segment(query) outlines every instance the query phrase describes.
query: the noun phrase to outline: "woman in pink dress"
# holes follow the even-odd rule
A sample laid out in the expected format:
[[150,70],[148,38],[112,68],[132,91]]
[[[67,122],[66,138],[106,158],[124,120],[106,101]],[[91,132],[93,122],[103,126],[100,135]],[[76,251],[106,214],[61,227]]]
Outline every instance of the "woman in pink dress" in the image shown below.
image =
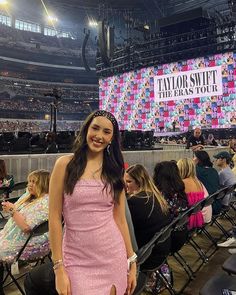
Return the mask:
[[[116,119],[111,113],[100,110],[93,113],[86,119],[74,144],[74,154],[61,157],[57,160],[51,177],[49,195],[49,230],[57,293],[64,295],[117,295],[132,294],[136,285],[136,256],[132,248],[125,215],[125,198],[123,178],[124,164],[120,146],[119,129]],[[62,231],[62,214],[64,218],[64,235]]]
[[[208,193],[206,189],[203,184],[199,181],[196,175],[196,172],[194,163],[192,159],[188,158],[183,158],[183,159],[178,160],[177,165],[179,169],[181,178],[182,178],[185,185],[185,192],[187,196],[189,208],[195,204],[208,196]],[[203,208],[203,210],[197,213],[190,216],[188,228],[190,229],[197,228],[201,228],[205,222],[206,223],[207,223],[211,221],[212,213],[212,206],[208,206]]]

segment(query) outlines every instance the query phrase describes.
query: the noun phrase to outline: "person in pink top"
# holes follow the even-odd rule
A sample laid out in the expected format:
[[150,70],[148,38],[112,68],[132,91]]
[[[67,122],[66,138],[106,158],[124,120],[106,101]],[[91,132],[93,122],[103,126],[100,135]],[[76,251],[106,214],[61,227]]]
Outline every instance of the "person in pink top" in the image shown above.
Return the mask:
[[[208,193],[203,184],[197,179],[195,167],[193,160],[189,158],[183,158],[183,159],[178,160],[177,165],[179,169],[180,175],[185,185],[185,193],[186,191],[189,207],[190,207],[208,196]],[[197,228],[201,228],[204,223],[208,223],[211,221],[212,213],[212,206],[208,206],[203,208],[203,210],[197,213],[190,216],[189,220],[189,224],[188,228],[190,229]]]
[[[114,116],[110,113],[102,110],[98,110],[88,116],[83,125],[78,136],[75,141],[73,154],[60,157],[56,162],[51,176],[49,194],[49,231],[57,292],[61,295],[117,295],[132,294],[136,285],[136,255],[133,250],[125,216],[125,197],[123,176],[124,172],[124,163],[120,147],[120,141],[118,124]],[[64,235],[62,229],[62,214],[64,218]]]

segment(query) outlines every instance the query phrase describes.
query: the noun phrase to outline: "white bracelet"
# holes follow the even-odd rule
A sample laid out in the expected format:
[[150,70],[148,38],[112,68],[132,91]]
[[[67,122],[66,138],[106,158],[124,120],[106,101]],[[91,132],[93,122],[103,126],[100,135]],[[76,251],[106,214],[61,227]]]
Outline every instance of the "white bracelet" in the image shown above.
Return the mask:
[[129,264],[135,263],[137,260],[137,254],[135,253],[130,257],[128,259]]

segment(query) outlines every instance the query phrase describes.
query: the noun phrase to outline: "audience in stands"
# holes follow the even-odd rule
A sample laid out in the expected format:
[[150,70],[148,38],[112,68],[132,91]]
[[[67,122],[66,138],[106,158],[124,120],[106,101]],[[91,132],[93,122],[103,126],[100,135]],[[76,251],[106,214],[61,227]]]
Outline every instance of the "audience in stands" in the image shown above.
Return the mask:
[[[171,217],[172,220],[177,217],[181,214],[188,209],[188,201],[187,196],[185,192],[185,186],[183,181],[180,176],[177,164],[173,161],[162,161],[164,162],[157,163],[154,169],[154,174],[153,179],[155,184],[164,197],[168,204]],[[187,226],[182,227],[177,229],[172,233],[172,240],[171,251],[172,253],[178,251],[183,245],[187,239],[188,231]]]
[[[236,182],[236,177],[235,175],[229,166],[231,161],[231,155],[226,151],[222,151],[213,156],[216,160],[216,164],[220,169],[219,176],[220,186],[223,187],[231,186],[235,184]],[[228,195],[223,198],[222,203],[222,205],[227,206],[228,206],[231,200],[231,194]]]
[[[213,169],[213,163],[212,163],[208,154],[206,151],[195,151],[194,155],[194,159],[193,159],[196,166],[196,173],[197,177],[202,183],[205,187],[209,195],[213,194],[214,193],[218,190],[220,189],[220,184],[219,177],[218,173],[214,167]],[[217,214],[220,212],[221,208],[221,202],[217,200],[212,204],[213,214]]]
[[202,135],[201,129],[198,127],[194,129],[194,131],[193,135],[190,136],[187,141],[187,144],[186,148],[189,149],[191,148],[194,151],[199,150],[204,148],[204,139]]
[[6,164],[4,160],[2,159],[0,159],[0,188],[9,188],[9,191],[14,185],[14,179],[13,175],[8,175],[6,167]]
[[[169,212],[167,203],[153,182],[146,169],[140,164],[130,166],[126,171],[125,176],[126,189],[128,196],[128,203],[133,223],[136,238],[139,249],[146,244],[154,235],[171,222],[171,217]],[[154,269],[162,264],[170,251],[171,245],[171,238],[162,244],[155,247],[154,248],[150,256],[141,266],[142,269]],[[154,273],[150,274],[149,281],[147,285],[149,291],[152,285],[154,287],[156,283],[156,274]]]
[[[48,219],[48,201],[49,179],[49,172],[45,170],[38,170],[31,172],[28,176],[28,185],[26,193],[21,196],[18,201],[14,204],[8,201],[2,202],[2,207],[4,212],[10,214],[10,218],[4,227],[0,232],[0,262],[1,260],[0,269],[0,282],[3,282],[4,263],[12,263],[27,239],[31,230],[35,227]],[[28,260],[37,257],[43,256],[49,253],[49,249],[48,234],[44,234],[40,236],[32,238],[30,245],[26,247],[21,257],[22,260]],[[0,283],[0,295],[4,294],[2,283]]]
[[[182,178],[185,185],[185,191],[187,195],[188,201],[189,206],[193,206],[195,204],[208,196],[208,193],[205,187],[198,179],[196,175],[196,172],[194,163],[192,159],[186,158],[185,158],[178,160],[177,165],[179,169],[181,178]],[[203,208],[202,212],[199,212],[190,216],[189,221],[189,229],[198,228],[202,227],[203,224],[211,221],[212,213],[212,206],[208,206]]]

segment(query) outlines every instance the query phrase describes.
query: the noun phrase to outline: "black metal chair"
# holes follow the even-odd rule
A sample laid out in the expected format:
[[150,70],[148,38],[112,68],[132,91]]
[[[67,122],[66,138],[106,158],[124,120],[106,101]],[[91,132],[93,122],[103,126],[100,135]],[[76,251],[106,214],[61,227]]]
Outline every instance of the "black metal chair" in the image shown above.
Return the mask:
[[[13,187],[12,186],[10,193],[9,191],[9,195],[11,198],[11,194],[15,192],[19,192],[18,193],[20,196],[19,191],[24,191],[25,191],[27,186],[27,183],[29,182],[25,181],[21,181],[23,182],[19,182],[15,183]],[[22,195],[23,192],[21,192]]]
[[[230,237],[231,236],[229,232],[220,224],[219,219],[222,219],[220,218],[224,217],[233,225],[235,225],[235,223],[233,219],[229,216],[228,211],[230,210],[230,206],[226,207],[222,207],[222,208],[219,214],[215,215],[212,216],[211,226],[214,225],[221,231],[223,235],[226,239]],[[216,192],[215,200],[217,200],[222,201],[225,196],[233,192],[235,188],[235,185],[227,187],[225,187]]]
[[228,274],[232,275],[236,275],[236,254],[231,255],[227,260],[226,260],[222,266],[222,269],[228,273]]
[[[21,260],[21,256],[23,252],[27,246],[28,242],[34,237],[39,236],[48,232],[48,221],[46,221],[41,224],[37,226],[31,231],[29,236],[22,247],[15,259],[14,262],[18,262]],[[25,275],[25,274],[22,275],[17,278],[13,275],[11,269],[11,265],[7,263],[5,265],[6,275],[3,281],[3,287],[5,288],[11,284],[14,283],[17,287],[19,290],[21,294],[25,295],[25,293],[24,291],[18,282],[18,279]],[[27,261],[23,260],[26,262],[30,262],[43,263],[45,257],[40,257]],[[12,280],[8,283],[6,283],[6,281],[9,276],[11,279]]]
[[[3,229],[3,228],[7,222],[8,220],[8,218],[4,216],[3,212],[2,211],[2,201],[4,200],[0,200],[0,230]],[[9,198],[6,200],[12,203],[15,203],[19,198],[20,197],[15,197],[11,198]]]
[[[170,239],[173,228],[176,221],[175,219],[174,221],[162,229],[160,232],[156,233],[150,241],[140,249],[137,252],[138,257],[137,264],[138,267],[142,266],[147,259],[151,257],[153,249],[153,248],[158,246],[158,244],[161,244]],[[164,256],[162,262],[154,267],[150,268],[142,268],[139,272],[138,281],[137,286],[134,292],[134,295],[138,295],[141,294],[144,288],[150,273],[154,272],[155,271],[159,271],[160,278],[169,292],[170,294],[175,295],[177,294],[173,288],[169,283],[164,276],[160,271],[161,266],[165,263],[168,256],[168,253],[165,258]]]
[[220,295],[224,294],[222,292],[223,289],[234,290],[235,292],[236,288],[236,281],[235,277],[231,276],[228,275],[224,273],[221,273],[214,276],[210,279],[207,282],[201,290],[200,289],[199,295]]

